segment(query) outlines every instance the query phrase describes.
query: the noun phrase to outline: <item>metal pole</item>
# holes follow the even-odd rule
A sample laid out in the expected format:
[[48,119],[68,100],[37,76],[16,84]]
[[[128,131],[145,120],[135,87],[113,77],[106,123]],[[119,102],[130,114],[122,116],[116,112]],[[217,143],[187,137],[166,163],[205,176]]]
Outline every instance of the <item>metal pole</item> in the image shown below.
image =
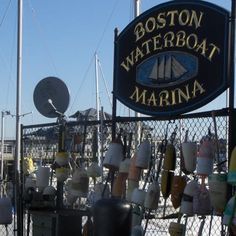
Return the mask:
[[[135,146],[137,147],[139,143],[141,134],[141,126],[140,121],[138,121],[136,129],[137,129],[137,133],[135,137]],[[141,0],[134,0],[135,7],[134,8],[134,18],[138,17],[140,14],[140,6]],[[140,113],[136,112],[135,113],[135,117],[140,117]]]
[[22,22],[23,4],[23,0],[18,0],[18,14],[17,21],[18,19],[17,26],[18,24],[17,41],[17,80],[16,101],[16,147],[15,160],[14,158],[15,164],[15,195],[16,199],[15,200],[15,204],[17,215],[17,235],[19,236],[23,236],[23,224],[21,204],[20,191],[19,193],[20,187],[19,189],[20,183],[20,143],[21,133],[20,135],[21,128],[20,130],[20,125],[21,103],[21,87],[22,65]]
[[[98,57],[96,52],[95,55],[95,71],[96,93],[96,103],[97,121],[101,120],[100,119],[100,109],[99,92],[99,83],[98,79],[99,81],[98,74]],[[99,160],[100,155],[100,151],[99,134],[99,124],[98,122],[97,129],[97,160]],[[102,113],[101,115],[103,115]]]
[[1,114],[2,115],[1,118],[1,180],[2,182],[4,178],[3,176],[3,172],[4,156],[4,111],[2,111]]
[[136,17],[140,15],[140,5],[141,1],[139,0],[134,0],[134,4],[135,8],[134,9],[134,17]]

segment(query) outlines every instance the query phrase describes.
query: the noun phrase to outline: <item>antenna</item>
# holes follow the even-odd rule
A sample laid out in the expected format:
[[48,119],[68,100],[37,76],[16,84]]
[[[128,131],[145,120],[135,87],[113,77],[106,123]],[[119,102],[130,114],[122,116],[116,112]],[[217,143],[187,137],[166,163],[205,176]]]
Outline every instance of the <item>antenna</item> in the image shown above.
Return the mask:
[[46,117],[51,118],[62,116],[67,109],[69,104],[70,96],[68,88],[62,80],[56,77],[47,77],[43,79],[36,85],[33,96],[35,106],[39,112],[41,114]]

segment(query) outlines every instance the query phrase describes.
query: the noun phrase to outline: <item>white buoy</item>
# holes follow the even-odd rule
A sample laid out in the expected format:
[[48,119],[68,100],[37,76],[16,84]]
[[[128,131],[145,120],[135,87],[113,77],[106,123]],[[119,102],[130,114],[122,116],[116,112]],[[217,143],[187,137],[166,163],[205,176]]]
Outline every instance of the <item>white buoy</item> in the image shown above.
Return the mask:
[[216,212],[221,214],[224,210],[227,202],[227,174],[225,173],[215,173],[211,175],[210,174],[208,181],[209,187],[209,191],[211,203],[213,207]]
[[145,208],[152,210],[156,210],[158,207],[159,200],[160,196],[160,187],[158,182],[153,182],[153,183],[149,185],[147,192],[145,196],[144,205]]
[[49,185],[50,169],[51,168],[47,167],[39,166],[36,173],[36,187],[40,190],[38,191],[43,191],[43,189]]
[[199,153],[197,159],[197,165],[196,172],[198,175],[207,176],[208,176],[213,173],[214,154],[214,146],[212,140],[204,140],[200,146],[199,151]]
[[147,169],[149,167],[149,163],[151,158],[151,145],[148,139],[145,139],[140,145],[137,152],[136,156],[136,160],[135,164],[137,168],[138,167],[142,169]]
[[86,172],[83,168],[79,168],[75,170],[72,177],[71,188],[71,193],[76,196],[81,197],[87,197],[89,184],[89,178]]
[[184,160],[184,165],[186,170],[192,173],[193,172],[194,172],[196,168],[197,152],[197,146],[196,142],[185,142],[181,145],[182,148],[182,152]]
[[181,202],[180,212],[184,214],[191,215],[193,215],[193,197],[197,192],[199,189],[199,185],[197,181],[193,180],[186,185],[184,191]]
[[123,147],[121,143],[113,142],[109,144],[109,146],[104,158],[103,162],[103,166],[109,169],[116,170],[118,170],[120,165],[120,163],[123,159],[124,158],[123,151]]

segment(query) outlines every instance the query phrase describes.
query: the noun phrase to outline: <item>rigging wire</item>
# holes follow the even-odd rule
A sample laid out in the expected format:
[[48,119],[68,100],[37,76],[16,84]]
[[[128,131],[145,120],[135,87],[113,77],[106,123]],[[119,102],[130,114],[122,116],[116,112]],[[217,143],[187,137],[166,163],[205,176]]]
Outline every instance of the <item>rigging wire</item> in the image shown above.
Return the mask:
[[104,84],[106,91],[109,101],[109,102],[112,108],[112,99],[110,95],[106,81],[104,75],[101,65],[100,61],[98,58],[98,63],[101,74]]
[[[111,20],[119,1],[120,0],[116,0],[114,4],[111,12],[104,27],[103,31],[99,40],[95,49],[95,51],[99,51],[97,50],[99,49],[105,34],[107,30],[109,24]],[[72,103],[72,104],[69,109],[69,114],[72,111],[73,107],[75,104],[77,100],[79,93],[82,88],[84,83],[92,64],[94,55],[93,55],[90,60],[89,64],[82,79],[81,83],[77,91],[74,99]]]
[[43,30],[39,21],[37,17],[36,11],[33,6],[31,0],[28,0],[28,5],[30,10],[31,10],[33,18],[35,21],[36,25],[38,29],[39,35],[41,36],[42,40],[42,46],[43,46],[45,50],[48,55],[48,57],[51,61],[51,65],[54,71],[55,71],[55,75],[58,75],[57,70],[57,68],[55,64],[52,56],[48,47],[48,45],[45,39],[45,37],[43,37]]
[[9,0],[9,2],[6,8],[2,18],[0,22],[0,27],[1,27],[6,17],[6,16],[11,4],[11,0]]

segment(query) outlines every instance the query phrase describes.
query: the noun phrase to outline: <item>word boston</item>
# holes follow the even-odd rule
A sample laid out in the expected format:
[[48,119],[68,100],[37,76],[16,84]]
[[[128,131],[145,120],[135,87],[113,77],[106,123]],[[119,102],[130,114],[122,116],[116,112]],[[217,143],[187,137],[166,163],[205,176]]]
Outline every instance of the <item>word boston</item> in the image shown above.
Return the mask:
[[127,106],[137,111],[145,114],[158,116],[179,114],[194,110],[202,106],[211,101],[227,89],[228,62],[229,24],[229,12],[218,6],[207,2],[197,1],[174,1],[158,5],[143,13],[128,25],[115,39],[115,54],[114,93],[115,97]]

